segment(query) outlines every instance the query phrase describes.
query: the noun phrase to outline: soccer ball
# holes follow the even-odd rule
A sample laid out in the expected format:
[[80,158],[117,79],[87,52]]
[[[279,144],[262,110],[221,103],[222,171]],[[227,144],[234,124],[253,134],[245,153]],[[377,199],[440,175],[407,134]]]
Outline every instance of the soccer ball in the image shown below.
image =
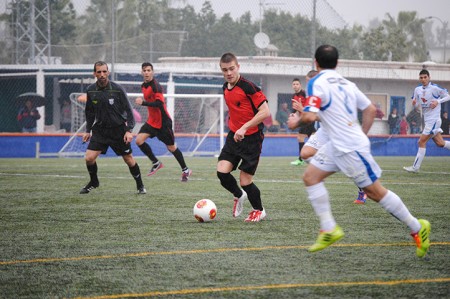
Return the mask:
[[212,220],[216,217],[217,213],[217,210],[216,206],[214,202],[208,199],[202,199],[198,201],[197,201],[195,205],[194,204],[193,213],[195,218],[200,222],[208,222]]

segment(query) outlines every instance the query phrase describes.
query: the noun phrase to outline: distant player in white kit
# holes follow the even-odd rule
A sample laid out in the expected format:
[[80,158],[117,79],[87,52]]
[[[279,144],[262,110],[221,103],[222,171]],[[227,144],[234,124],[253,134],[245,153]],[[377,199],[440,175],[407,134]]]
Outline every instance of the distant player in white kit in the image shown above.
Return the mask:
[[450,96],[445,88],[443,88],[436,84],[430,83],[430,75],[428,70],[422,69],[419,74],[420,85],[415,88],[412,98],[412,103],[414,107],[421,106],[424,117],[425,125],[418,142],[419,148],[416,157],[412,166],[404,167],[402,168],[409,172],[415,173],[419,172],[420,167],[426,153],[426,144],[431,138],[437,146],[446,148],[446,149],[450,150],[450,141],[445,141],[441,134],[443,132],[441,128],[441,104],[450,100]]
[[[300,122],[310,123],[320,119],[322,128],[331,140],[320,148],[306,169],[303,178],[306,189],[313,208],[320,221],[320,232],[315,244],[308,248],[310,252],[322,250],[340,239],[344,236],[344,232],[337,224],[332,214],[328,192],[324,184],[325,179],[336,172],[341,171],[354,181],[356,185],[364,190],[369,198],[377,202],[389,213],[409,227],[417,246],[416,253],[419,257],[425,256],[430,245],[429,235],[431,228],[430,224],[427,220],[414,218],[397,194],[382,186],[378,179],[382,171],[372,156],[370,150],[370,141],[366,135],[373,123],[376,112],[376,108],[354,83],[350,82],[335,71],[338,60],[338,52],[335,47],[328,45],[322,45],[315,51],[315,64],[320,73],[309,81],[307,89],[307,104],[304,108]],[[362,111],[363,115],[362,125],[358,123],[357,114],[358,109]]]

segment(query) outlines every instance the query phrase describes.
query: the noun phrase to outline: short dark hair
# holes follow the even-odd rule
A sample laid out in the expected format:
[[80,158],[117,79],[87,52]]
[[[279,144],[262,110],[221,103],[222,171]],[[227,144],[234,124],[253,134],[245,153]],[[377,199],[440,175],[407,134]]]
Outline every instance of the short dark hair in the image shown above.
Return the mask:
[[312,78],[318,74],[319,73],[318,71],[313,69],[314,70],[310,70],[307,74],[306,77],[311,78]]
[[300,82],[300,79],[299,78],[295,78],[291,81],[293,82],[297,81]]
[[428,75],[426,76],[430,77],[430,74],[428,70],[424,69],[422,69],[419,74],[419,76],[422,75]]
[[229,63],[235,61],[237,64],[237,57],[232,53],[228,52],[226,53],[221,56],[220,63]]
[[327,45],[322,45],[317,48],[317,49],[315,53],[315,58],[319,66],[324,69],[332,69],[336,68],[339,57],[338,51],[335,46]]
[[108,66],[106,62],[102,61],[98,61],[94,63],[94,72],[96,72],[96,67],[99,66],[106,65],[108,70]]
[[141,66],[142,69],[148,66],[150,66],[153,71],[153,65],[149,62],[143,62]]

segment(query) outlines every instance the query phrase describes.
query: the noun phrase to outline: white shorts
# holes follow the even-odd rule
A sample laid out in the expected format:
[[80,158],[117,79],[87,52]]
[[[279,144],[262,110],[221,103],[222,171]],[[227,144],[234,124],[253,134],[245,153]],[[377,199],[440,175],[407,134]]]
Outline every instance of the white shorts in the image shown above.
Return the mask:
[[331,141],[322,146],[312,159],[311,164],[323,171],[330,172],[336,172],[340,171],[353,180],[358,187],[363,188],[373,184],[377,180],[381,177],[382,170],[376,162],[370,152],[370,146],[359,150],[346,153],[339,152],[333,147]]
[[326,143],[329,141],[328,135],[325,133],[323,129],[319,128],[314,134],[310,136],[305,144],[305,146],[308,146],[318,150],[319,149]]
[[442,133],[441,125],[442,121],[440,117],[439,119],[435,120],[434,119],[430,121],[425,121],[425,126],[422,132],[423,135],[433,135],[433,136],[439,133]]

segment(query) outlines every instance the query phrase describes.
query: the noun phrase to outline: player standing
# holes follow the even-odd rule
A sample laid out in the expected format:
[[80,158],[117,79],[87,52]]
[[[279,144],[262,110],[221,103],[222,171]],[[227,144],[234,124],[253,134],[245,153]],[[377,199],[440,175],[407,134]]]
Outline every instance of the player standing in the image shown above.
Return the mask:
[[[244,201],[248,198],[253,209],[245,220],[247,222],[258,222],[262,220],[266,217],[266,212],[262,204],[260,191],[253,181],[253,177],[257,169],[258,165],[264,138],[262,121],[270,115],[269,107],[265,96],[258,86],[242,77],[239,72],[240,66],[235,55],[231,53],[224,53],[220,60],[220,67],[225,80],[223,87],[224,98],[229,110],[229,126],[230,130],[227,136],[225,144],[220,153],[217,166],[217,175],[223,187],[234,195],[233,217],[237,217],[242,213]],[[238,187],[236,180],[231,173],[234,170],[239,167],[240,171],[240,185],[242,189]]]
[[430,82],[430,75],[428,70],[422,69],[419,74],[419,78],[421,85],[415,88],[412,98],[413,108],[421,106],[424,118],[425,126],[418,141],[419,148],[416,157],[412,166],[404,167],[402,168],[408,172],[417,173],[419,170],[426,153],[426,144],[431,138],[438,147],[443,147],[450,150],[450,141],[445,141],[441,134],[443,132],[441,128],[441,104],[450,100],[450,96],[447,90],[437,85]]
[[162,162],[157,159],[148,143],[145,142],[147,138],[152,138],[156,136],[160,141],[164,143],[169,151],[173,154],[180,166],[182,171],[181,182],[187,182],[192,172],[186,165],[183,154],[176,146],[174,134],[172,127],[172,120],[167,110],[162,87],[154,77],[153,65],[149,62],[144,62],[141,67],[141,71],[144,81],[141,87],[145,101],[140,96],[134,100],[137,105],[147,106],[148,112],[148,119],[141,128],[136,138],[136,144],[147,157],[151,160],[153,164],[148,174],[150,176],[154,174],[163,167]]
[[[301,156],[302,149],[305,144],[305,139],[308,138],[316,131],[314,122],[309,124],[302,124],[299,129],[297,136],[298,143],[299,147],[299,156],[297,160],[291,162],[291,165],[300,166],[305,164]],[[292,82],[292,87],[294,91],[294,95],[292,97],[292,101],[298,102],[300,104],[296,110],[301,113],[306,100],[305,92],[302,88],[301,82],[299,78],[294,78]]]
[[[307,93],[307,104],[304,108],[300,122],[311,123],[320,118],[322,128],[331,140],[320,148],[306,169],[303,178],[306,189],[313,208],[320,221],[320,232],[315,244],[308,248],[310,252],[322,250],[340,239],[344,236],[344,232],[337,224],[332,214],[328,192],[324,184],[325,179],[336,172],[341,171],[355,182],[357,186],[363,188],[368,197],[379,203],[385,210],[410,228],[417,247],[416,256],[424,257],[430,245],[429,235],[431,228],[430,224],[427,220],[414,218],[397,194],[383,187],[378,179],[382,171],[370,153],[370,141],[366,135],[373,123],[376,113],[376,108],[366,96],[359,90],[357,86],[340,75],[335,69],[338,62],[338,52],[335,47],[328,45],[322,45],[315,51],[315,64],[320,73],[313,78],[308,84]],[[357,109],[362,110],[363,118],[361,126],[357,120]]]
[[109,80],[109,73],[107,62],[99,61],[94,64],[94,75],[97,79],[97,82],[87,87],[87,98],[85,111],[86,121],[86,133],[83,134],[83,142],[89,141],[85,156],[86,165],[90,176],[90,180],[88,184],[80,190],[80,194],[86,194],[99,186],[99,182],[97,174],[98,168],[96,162],[97,157],[101,154],[105,154],[110,146],[117,155],[121,155],[123,159],[128,166],[129,170],[136,182],[138,194],[147,194],[143,184],[140,169],[132,154],[131,143],[133,136],[131,133],[135,123],[131,107],[124,89],[118,84]]

